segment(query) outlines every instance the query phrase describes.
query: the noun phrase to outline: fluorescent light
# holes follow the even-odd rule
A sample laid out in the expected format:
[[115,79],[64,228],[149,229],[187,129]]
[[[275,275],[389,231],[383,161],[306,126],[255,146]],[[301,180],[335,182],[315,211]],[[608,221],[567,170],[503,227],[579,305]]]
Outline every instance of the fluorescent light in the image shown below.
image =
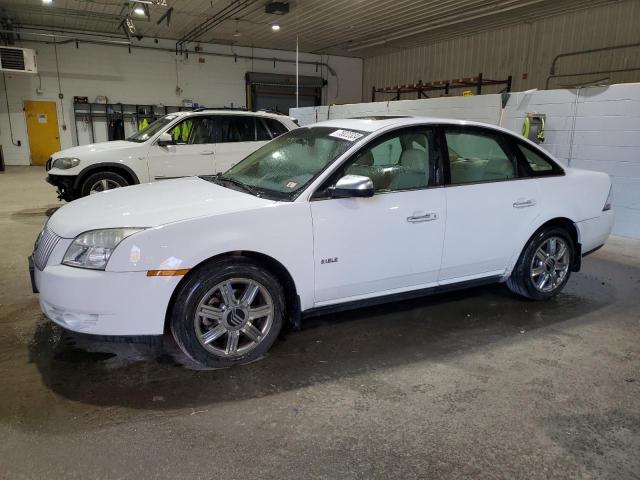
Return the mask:
[[280,30],[280,26],[277,24],[273,24],[271,27],[272,31],[278,31]]
[[146,16],[144,8],[140,5],[134,8],[133,12],[137,15],[142,16]]
[[53,3],[53,0],[42,0],[42,3],[46,5],[49,5]]

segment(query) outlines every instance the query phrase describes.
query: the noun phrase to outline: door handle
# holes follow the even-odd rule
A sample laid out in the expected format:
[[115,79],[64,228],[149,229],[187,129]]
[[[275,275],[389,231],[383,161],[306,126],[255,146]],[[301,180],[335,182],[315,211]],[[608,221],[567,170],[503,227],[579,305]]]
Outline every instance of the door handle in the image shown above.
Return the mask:
[[513,207],[516,208],[524,208],[534,206],[536,205],[536,201],[533,199],[518,199],[517,201],[513,203]]
[[201,150],[200,155],[213,155],[214,153],[214,151],[210,150],[204,150],[206,151],[202,151]]
[[407,221],[411,223],[417,223],[431,221],[435,220],[438,218],[438,214],[434,212],[432,212],[422,215],[415,215],[407,217]]

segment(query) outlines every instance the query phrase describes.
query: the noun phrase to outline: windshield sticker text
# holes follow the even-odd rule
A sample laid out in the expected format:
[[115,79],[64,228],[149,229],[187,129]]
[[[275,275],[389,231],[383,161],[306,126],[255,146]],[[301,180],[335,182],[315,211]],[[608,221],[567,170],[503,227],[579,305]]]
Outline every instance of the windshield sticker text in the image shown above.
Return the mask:
[[357,132],[346,130],[340,129],[332,132],[329,136],[353,142],[357,140],[363,136],[363,134]]

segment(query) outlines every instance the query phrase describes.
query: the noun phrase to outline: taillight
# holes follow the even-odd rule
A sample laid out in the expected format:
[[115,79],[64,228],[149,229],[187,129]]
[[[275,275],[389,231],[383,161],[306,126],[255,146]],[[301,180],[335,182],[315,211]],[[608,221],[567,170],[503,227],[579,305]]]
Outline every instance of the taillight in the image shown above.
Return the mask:
[[602,211],[606,211],[611,210],[612,204],[611,206],[612,196],[612,186],[610,186],[609,192]]

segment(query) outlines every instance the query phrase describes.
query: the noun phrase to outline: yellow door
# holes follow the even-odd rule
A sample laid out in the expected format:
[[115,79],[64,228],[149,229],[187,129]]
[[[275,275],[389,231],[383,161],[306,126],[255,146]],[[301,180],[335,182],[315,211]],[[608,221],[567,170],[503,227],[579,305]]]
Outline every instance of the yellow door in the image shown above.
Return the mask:
[[60,142],[56,106],[56,102],[52,101],[24,101],[24,109],[26,118],[32,165],[44,165],[51,154],[60,150]]

